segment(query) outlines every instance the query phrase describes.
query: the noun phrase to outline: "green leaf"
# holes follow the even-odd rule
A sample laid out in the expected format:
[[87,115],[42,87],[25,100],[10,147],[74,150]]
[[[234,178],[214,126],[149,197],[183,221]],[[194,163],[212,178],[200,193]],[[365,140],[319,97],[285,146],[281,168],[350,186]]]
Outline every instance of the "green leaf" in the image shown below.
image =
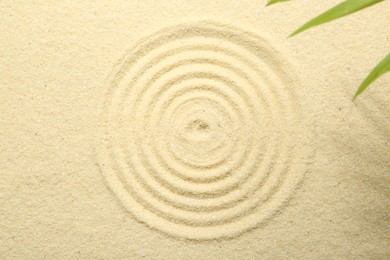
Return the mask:
[[328,22],[347,15],[355,12],[384,0],[347,0],[332,8],[311,20],[292,33],[289,37],[293,36],[312,27]]
[[288,0],[269,0],[267,4],[267,6],[280,2],[290,1]]
[[353,99],[353,100],[359,95],[374,81],[382,75],[386,73],[390,72],[390,52],[371,72],[365,79],[361,84],[358,89]]

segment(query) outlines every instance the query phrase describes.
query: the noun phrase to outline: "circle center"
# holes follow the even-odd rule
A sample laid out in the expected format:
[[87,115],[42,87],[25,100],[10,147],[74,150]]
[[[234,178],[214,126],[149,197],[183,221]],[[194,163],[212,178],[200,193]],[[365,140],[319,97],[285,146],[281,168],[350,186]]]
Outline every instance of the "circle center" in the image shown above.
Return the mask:
[[197,118],[199,119],[194,119],[190,121],[186,124],[185,129],[184,129],[187,136],[194,140],[202,140],[208,137],[211,131],[211,127],[210,123],[202,119]]
[[199,119],[197,119],[192,121],[187,125],[186,130],[189,131],[196,133],[206,133],[209,131],[210,127],[210,126],[206,121]]

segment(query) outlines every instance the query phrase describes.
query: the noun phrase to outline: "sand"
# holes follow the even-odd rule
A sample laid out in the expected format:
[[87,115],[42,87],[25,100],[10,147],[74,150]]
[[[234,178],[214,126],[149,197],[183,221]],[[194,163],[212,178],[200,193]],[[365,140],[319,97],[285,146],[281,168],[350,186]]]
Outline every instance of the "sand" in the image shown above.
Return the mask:
[[389,75],[382,77],[353,103],[351,99],[360,82],[375,64],[387,53],[390,46],[388,26],[390,3],[385,2],[352,16],[311,30],[288,40],[286,36],[316,13],[334,5],[337,1],[323,3],[294,1],[266,8],[262,1],[235,2],[231,1],[167,1],[155,3],[142,1],[56,2],[19,3],[12,1],[0,3],[0,72],[1,100],[0,155],[0,255],[5,259],[181,259],[354,258],[386,259],[390,254],[389,239],[390,130]]

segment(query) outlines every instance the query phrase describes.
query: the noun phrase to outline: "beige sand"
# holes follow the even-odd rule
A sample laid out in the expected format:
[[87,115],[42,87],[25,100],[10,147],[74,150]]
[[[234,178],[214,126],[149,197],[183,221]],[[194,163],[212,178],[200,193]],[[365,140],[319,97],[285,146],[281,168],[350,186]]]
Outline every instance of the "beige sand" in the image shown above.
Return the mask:
[[61,4],[49,1],[31,4],[9,1],[0,4],[1,95],[0,162],[0,255],[6,259],[124,259],[128,258],[165,259],[338,258],[386,258],[390,256],[389,199],[390,169],[389,76],[382,77],[353,104],[351,98],[360,81],[389,50],[390,2],[385,2],[354,15],[287,40],[286,36],[315,13],[334,5],[337,1],[322,2],[293,1],[265,9],[262,1],[168,1],[157,2],[133,1],[65,2]]

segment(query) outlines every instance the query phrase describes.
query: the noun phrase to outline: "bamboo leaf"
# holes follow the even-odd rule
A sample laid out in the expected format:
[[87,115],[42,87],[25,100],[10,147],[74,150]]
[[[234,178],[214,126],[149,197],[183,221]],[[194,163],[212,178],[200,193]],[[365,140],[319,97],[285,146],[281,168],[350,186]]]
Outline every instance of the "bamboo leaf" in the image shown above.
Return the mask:
[[312,27],[337,19],[365,8],[380,2],[384,0],[347,0],[332,8],[311,20],[292,33],[289,37],[293,36]]
[[358,89],[353,99],[353,100],[359,95],[374,81],[382,75],[386,73],[390,72],[390,52],[371,72],[365,79],[361,84]]
[[267,6],[280,2],[290,1],[288,0],[269,0],[267,4]]

